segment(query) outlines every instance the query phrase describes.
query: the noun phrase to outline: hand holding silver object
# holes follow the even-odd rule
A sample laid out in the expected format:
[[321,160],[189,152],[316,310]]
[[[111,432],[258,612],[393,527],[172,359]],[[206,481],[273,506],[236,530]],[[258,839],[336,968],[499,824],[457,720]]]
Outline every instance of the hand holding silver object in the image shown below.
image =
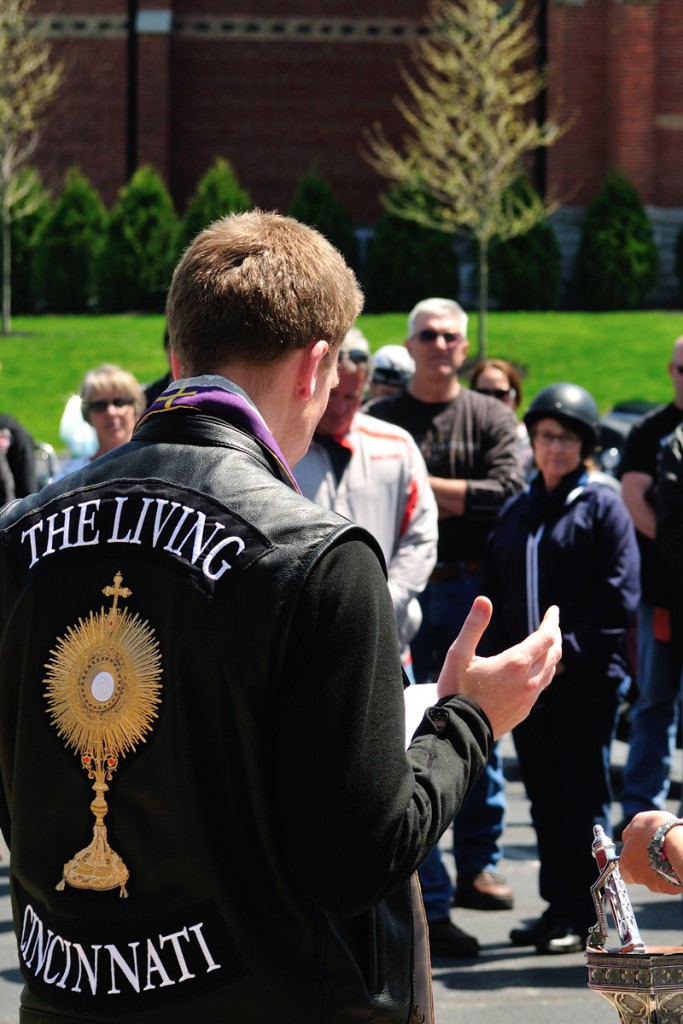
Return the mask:
[[645,945],[640,936],[634,912],[626,886],[621,876],[615,844],[600,825],[595,825],[594,830],[594,839],[592,845],[592,852],[599,869],[598,879],[591,888],[591,892],[596,911],[597,921],[589,933],[588,945],[594,948],[604,948],[609,932],[606,914],[606,906],[609,902],[615,925],[618,931],[621,943],[620,952],[624,953],[644,951]]
[[[629,896],[620,872],[619,861],[613,841],[600,826],[595,826],[592,852],[598,864],[599,876],[591,891],[597,914],[597,922],[589,934],[586,952],[589,987],[606,998],[619,1014],[620,1024],[680,1024],[683,1020],[683,947],[646,946],[640,936]],[[608,902],[619,934],[621,946],[609,949],[605,947],[608,933],[606,910]]]

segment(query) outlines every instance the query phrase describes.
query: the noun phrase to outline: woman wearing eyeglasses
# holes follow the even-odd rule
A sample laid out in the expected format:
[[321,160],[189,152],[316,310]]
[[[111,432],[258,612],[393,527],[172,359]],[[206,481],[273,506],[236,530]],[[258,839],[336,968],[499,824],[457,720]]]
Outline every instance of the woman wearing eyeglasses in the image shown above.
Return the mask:
[[80,387],[81,408],[83,417],[94,429],[97,440],[97,449],[93,455],[74,458],[65,463],[57,478],[81,468],[94,459],[130,440],[136,423],[146,405],[144,393],[141,386],[133,374],[113,364],[106,364],[86,372]]
[[484,590],[493,600],[494,618],[484,643],[489,654],[519,642],[539,618],[539,610],[554,604],[559,606],[564,653],[554,681],[525,720],[512,733],[537,839],[540,868],[539,890],[547,906],[540,919],[510,932],[510,941],[517,946],[535,946],[539,953],[558,954],[583,950],[587,934],[596,918],[590,890],[598,875],[591,851],[594,824],[600,824],[610,834],[610,748],[622,699],[628,686],[627,630],[639,600],[639,556],[633,523],[618,493],[592,476],[587,463],[597,439],[598,409],[587,390],[570,383],[557,383],[542,390],[531,403],[525,417],[538,472],[527,488],[504,505],[490,536],[484,554]]

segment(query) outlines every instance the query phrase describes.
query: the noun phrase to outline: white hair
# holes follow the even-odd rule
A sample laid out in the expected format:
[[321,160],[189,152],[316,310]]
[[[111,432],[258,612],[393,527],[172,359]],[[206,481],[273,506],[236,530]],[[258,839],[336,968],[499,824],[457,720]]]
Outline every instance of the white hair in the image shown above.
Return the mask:
[[467,337],[467,328],[468,316],[459,304],[454,300],[434,297],[425,299],[417,303],[410,313],[408,319],[408,338],[414,337],[416,319],[421,315],[444,316],[442,315],[459,316],[463,337]]

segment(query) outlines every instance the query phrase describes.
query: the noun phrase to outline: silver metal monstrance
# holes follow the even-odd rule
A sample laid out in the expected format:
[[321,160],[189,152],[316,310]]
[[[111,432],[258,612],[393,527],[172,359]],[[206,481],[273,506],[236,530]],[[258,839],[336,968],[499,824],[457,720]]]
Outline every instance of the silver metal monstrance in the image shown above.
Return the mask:
[[[601,826],[595,825],[592,851],[599,867],[599,876],[591,890],[598,920],[589,933],[586,955],[589,975],[588,985],[615,1006],[622,1024],[680,1024],[683,1019],[683,947],[667,946],[646,946],[639,933],[632,905],[619,869],[619,861],[613,841],[606,834]],[[621,945],[617,948],[605,948],[608,932],[606,909],[608,902]]]

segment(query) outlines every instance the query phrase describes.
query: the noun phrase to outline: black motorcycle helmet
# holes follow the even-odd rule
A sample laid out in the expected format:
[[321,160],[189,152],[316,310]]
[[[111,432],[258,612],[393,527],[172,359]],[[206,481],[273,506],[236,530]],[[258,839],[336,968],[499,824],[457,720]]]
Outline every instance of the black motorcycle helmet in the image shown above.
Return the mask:
[[581,386],[566,381],[547,386],[536,395],[530,404],[524,418],[524,422],[530,434],[535,423],[543,418],[552,418],[580,436],[582,440],[582,458],[587,457],[596,447],[599,412],[596,404],[591,394]]

